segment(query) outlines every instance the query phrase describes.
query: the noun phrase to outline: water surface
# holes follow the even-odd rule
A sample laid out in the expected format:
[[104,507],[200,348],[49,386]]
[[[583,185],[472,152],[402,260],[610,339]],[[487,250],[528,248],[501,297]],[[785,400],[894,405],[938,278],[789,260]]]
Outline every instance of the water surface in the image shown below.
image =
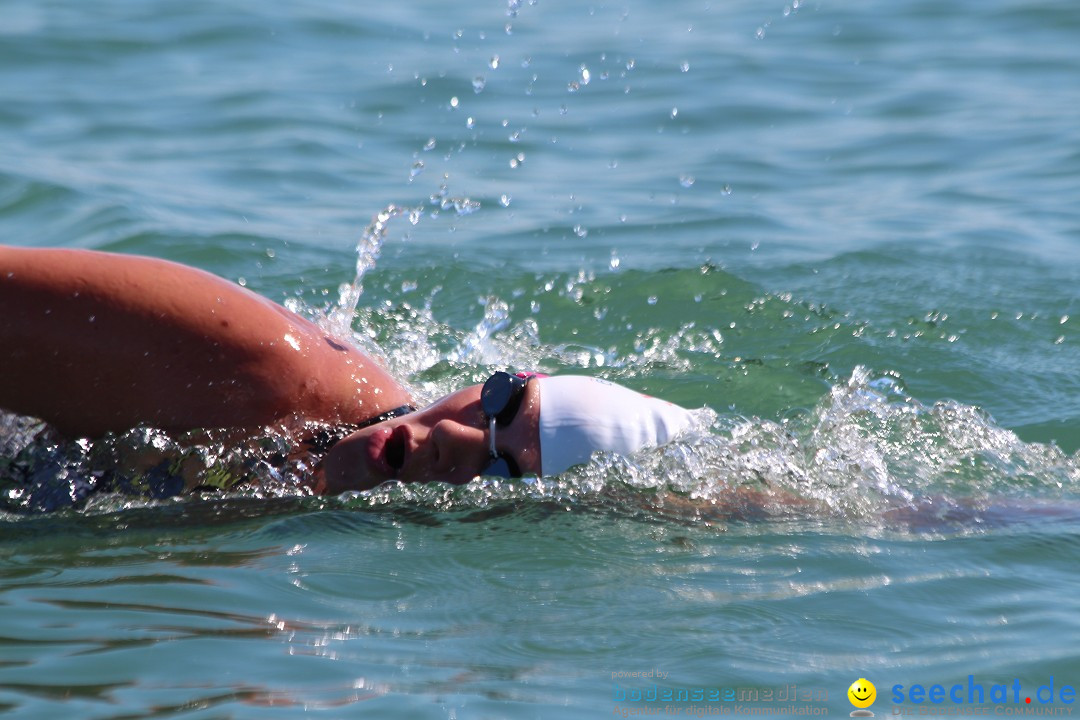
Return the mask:
[[[101,493],[51,513],[31,512],[9,495],[0,524],[0,706],[18,717],[294,717],[303,709],[330,717],[595,718],[638,706],[619,698],[626,689],[807,688],[832,716],[850,712],[846,688],[862,676],[878,685],[877,714],[893,713],[892,685],[1021,682],[1025,691],[1080,682],[1076,650],[1080,376],[1077,286],[1080,274],[1079,10],[1066,3],[999,0],[910,3],[505,2],[456,5],[416,1],[374,7],[324,0],[282,6],[236,2],[0,2],[0,227],[8,244],[92,248],[165,257],[208,269],[352,335],[429,399],[505,367],[599,375],[702,411],[702,427],[672,446],[634,458],[602,457],[557,479],[389,489],[335,499],[299,498],[284,486],[170,501]],[[86,477],[77,446],[31,451],[43,480],[63,489]],[[8,476],[28,433],[9,417],[1,437]],[[757,702],[784,717],[790,704]]]

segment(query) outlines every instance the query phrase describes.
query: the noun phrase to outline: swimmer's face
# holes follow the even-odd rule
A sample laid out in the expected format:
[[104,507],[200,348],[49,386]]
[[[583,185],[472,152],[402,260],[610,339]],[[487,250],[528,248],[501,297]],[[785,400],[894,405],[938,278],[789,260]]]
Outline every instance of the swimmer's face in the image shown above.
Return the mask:
[[[391,479],[407,482],[440,481],[463,484],[482,474],[490,462],[488,423],[480,403],[481,385],[474,385],[445,397],[423,410],[362,429],[344,438],[331,449],[324,462],[318,489],[322,492],[335,494],[348,490],[367,490]],[[540,474],[539,420],[540,404],[538,383],[530,382],[525,387],[522,403],[510,425],[496,429],[496,449],[515,461],[523,474]]]

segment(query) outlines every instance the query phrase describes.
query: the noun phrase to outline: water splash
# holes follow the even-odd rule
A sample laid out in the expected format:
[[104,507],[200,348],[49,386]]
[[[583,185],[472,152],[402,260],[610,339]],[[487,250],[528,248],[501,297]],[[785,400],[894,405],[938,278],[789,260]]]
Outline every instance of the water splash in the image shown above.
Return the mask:
[[960,503],[978,507],[995,497],[1045,495],[1075,492],[1080,482],[1080,460],[1051,445],[1024,442],[1014,433],[996,425],[991,417],[977,408],[947,400],[928,406],[905,394],[901,385],[890,375],[873,376],[866,368],[856,368],[847,381],[836,384],[809,414],[779,423],[760,419],[728,420],[717,426],[726,430],[692,448],[687,476],[696,479],[680,488],[704,498],[718,498],[730,491],[732,483],[756,485],[777,504],[796,507],[803,504],[837,515],[868,517],[901,507],[912,509],[939,504],[946,507]]
[[1076,491],[1080,483],[1080,459],[1052,446],[1024,442],[976,408],[946,401],[928,407],[905,395],[894,379],[858,368],[847,381],[838,384],[805,419],[787,422],[719,415],[707,409],[696,412],[697,425],[673,443],[628,457],[598,452],[589,464],[574,468],[560,476],[509,481],[481,478],[463,487],[386,485],[348,498],[352,505],[416,504],[438,510],[471,509],[528,501],[583,508],[600,508],[639,516],[700,523],[756,518],[795,518],[901,524],[907,527],[972,531],[996,522],[1038,522],[1051,515],[1080,517]]
[[[908,525],[939,527],[959,519],[968,531],[1003,515],[1010,521],[1076,506],[1080,484],[1080,460],[1051,445],[1025,442],[976,407],[946,401],[927,406],[906,394],[896,378],[857,368],[847,380],[838,383],[805,415],[779,421],[717,413],[707,408],[695,411],[696,424],[671,444],[627,457],[603,453],[559,476],[508,481],[480,478],[464,486],[388,484],[367,492],[348,494],[340,501],[351,507],[378,508],[396,504],[417,505],[437,510],[469,510],[525,501],[594,508],[645,517],[707,523],[750,518],[790,518],[852,520],[875,523],[901,518]],[[61,443],[39,433],[40,426],[9,416],[0,416],[5,506],[9,512],[38,512],[83,505],[86,512],[108,512],[162,502],[169,488],[157,487],[159,464],[145,459],[184,457],[197,484],[213,485],[222,478],[256,481],[230,492],[239,497],[296,497],[310,494],[305,485],[318,458],[298,453],[286,429],[273,430],[246,445],[231,443],[223,434],[176,438],[144,427],[94,442]],[[505,303],[488,298],[484,318],[452,354],[462,362],[487,364],[506,359],[491,336],[508,323]],[[288,458],[287,462],[268,462],[271,456]]]
[[410,208],[391,204],[378,213],[364,230],[356,246],[356,275],[353,283],[339,287],[339,298],[337,306],[328,313],[329,329],[338,337],[350,337],[351,328],[363,291],[363,278],[368,271],[375,267],[385,241],[390,221],[397,217],[408,215],[411,223],[415,225],[418,221],[421,208]]
[[485,308],[483,318],[455,349],[448,353],[447,359],[453,362],[473,364],[490,365],[499,363],[503,354],[494,342],[493,337],[496,333],[508,327],[510,323],[510,310],[508,304],[493,296],[484,299]]
[[[329,308],[326,314],[326,325],[328,330],[337,336],[344,338],[355,337],[352,328],[363,293],[363,280],[365,275],[376,266],[392,222],[397,218],[406,217],[411,226],[418,225],[427,207],[390,204],[375,215],[362,233],[356,247],[356,274],[353,282],[339,286],[339,296],[336,306]],[[465,216],[480,211],[480,203],[464,196],[451,196],[445,183],[440,189],[439,193],[431,196],[430,203],[440,210],[451,210],[458,216]],[[376,351],[377,356],[382,354]]]

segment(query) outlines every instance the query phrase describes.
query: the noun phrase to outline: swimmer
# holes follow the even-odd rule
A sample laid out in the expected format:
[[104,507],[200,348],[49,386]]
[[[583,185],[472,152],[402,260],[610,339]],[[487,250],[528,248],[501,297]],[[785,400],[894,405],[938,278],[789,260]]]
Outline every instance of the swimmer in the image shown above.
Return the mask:
[[692,423],[685,409],[596,378],[497,373],[485,383],[454,392],[418,412],[410,392],[373,359],[292,312],[252,292],[203,271],[164,260],[83,250],[0,247],[0,409],[40,418],[67,436],[92,438],[146,424],[174,433],[210,428],[235,428],[255,435],[267,426],[288,422],[317,422],[355,430],[331,446],[312,483],[317,492],[329,494],[372,488],[386,481],[463,483],[482,475],[553,475],[588,460],[595,450],[626,454],[665,443]]

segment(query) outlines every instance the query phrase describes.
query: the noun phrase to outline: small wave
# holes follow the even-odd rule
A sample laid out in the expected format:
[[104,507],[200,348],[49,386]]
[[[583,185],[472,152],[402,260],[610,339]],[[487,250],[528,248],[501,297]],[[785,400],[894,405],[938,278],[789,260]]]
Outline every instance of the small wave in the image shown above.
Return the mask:
[[847,382],[837,384],[813,411],[797,419],[779,422],[698,411],[698,426],[673,444],[628,458],[600,453],[590,463],[553,478],[528,478],[517,482],[482,478],[460,488],[439,484],[425,486],[390,484],[345,498],[348,505],[365,509],[411,505],[444,512],[489,508],[511,503],[539,503],[564,508],[598,509],[648,518],[719,524],[733,520],[777,518],[887,521],[917,528],[937,528],[1078,517],[1074,487],[1080,479],[1080,461],[1051,445],[1024,442],[977,408],[947,401],[928,406],[904,394],[896,380],[859,368]]
[[[756,518],[818,518],[897,521],[911,526],[990,522],[1055,514],[1053,501],[1062,500],[1065,514],[1080,477],[1080,461],[1053,445],[1025,442],[978,408],[949,400],[927,405],[908,395],[895,374],[875,374],[858,366],[848,379],[834,383],[815,406],[777,421],[703,409],[696,411],[697,425],[672,444],[628,457],[599,452],[589,463],[559,476],[506,481],[482,477],[464,486],[391,484],[340,498],[346,508],[371,510],[411,507],[437,512],[471,512],[532,505],[607,511],[650,519],[713,524]],[[193,433],[178,437],[145,427],[97,440],[64,441],[33,420],[5,414],[0,417],[0,473],[3,509],[10,513],[38,513],[73,507],[92,514],[146,507],[179,494],[243,499],[298,498],[310,495],[307,481],[320,458],[297,451],[295,428],[268,428],[262,436],[240,442],[226,431]],[[496,328],[506,327],[505,308],[489,305],[480,326],[461,335],[448,357],[471,363],[507,359],[495,349],[489,358],[482,349]],[[446,373],[437,373],[425,388],[434,396],[452,389]]]

